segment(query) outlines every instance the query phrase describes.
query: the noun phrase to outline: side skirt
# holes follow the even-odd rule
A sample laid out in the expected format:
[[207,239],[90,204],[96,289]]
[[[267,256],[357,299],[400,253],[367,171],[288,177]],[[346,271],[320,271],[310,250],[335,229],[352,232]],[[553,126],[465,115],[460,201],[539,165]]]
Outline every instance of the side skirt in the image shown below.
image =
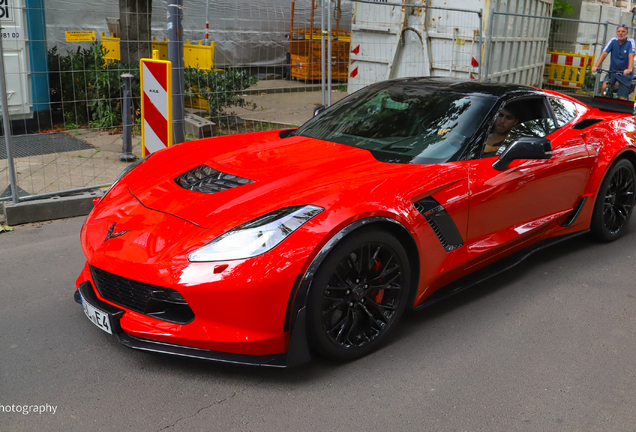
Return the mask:
[[541,241],[499,260],[487,266],[457,280],[439,289],[414,308],[416,310],[421,310],[460,292],[506,271],[512,268],[534,253],[551,246],[589,232],[591,230],[586,230]]

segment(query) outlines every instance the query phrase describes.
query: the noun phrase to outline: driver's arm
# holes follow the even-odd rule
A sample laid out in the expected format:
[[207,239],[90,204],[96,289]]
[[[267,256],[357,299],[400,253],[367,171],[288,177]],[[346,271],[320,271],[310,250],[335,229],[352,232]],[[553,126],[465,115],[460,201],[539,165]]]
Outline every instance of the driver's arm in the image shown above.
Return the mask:
[[[601,66],[605,58],[607,57],[608,53],[604,51],[603,51],[600,56],[598,60],[596,62],[595,66],[593,66],[592,71],[594,73],[596,73],[597,69]],[[633,62],[633,55],[631,55],[632,61]],[[633,63],[629,63],[632,64],[634,64]]]

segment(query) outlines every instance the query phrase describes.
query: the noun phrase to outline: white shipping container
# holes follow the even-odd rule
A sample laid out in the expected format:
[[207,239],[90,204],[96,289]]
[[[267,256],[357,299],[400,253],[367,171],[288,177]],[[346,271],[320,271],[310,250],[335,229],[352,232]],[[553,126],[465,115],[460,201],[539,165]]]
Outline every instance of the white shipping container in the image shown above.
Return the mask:
[[[486,44],[492,11],[513,13],[521,16],[509,16],[497,15],[492,28],[493,53],[490,58],[489,78],[495,81],[503,81],[534,85],[539,85],[542,77],[550,23],[548,19],[528,18],[526,15],[551,16],[553,0],[529,0],[521,2],[514,0],[402,0],[403,4],[427,4],[429,8],[418,8],[388,5],[379,0],[375,4],[353,2],[349,89],[350,93],[372,83],[393,78],[419,76],[446,76],[461,79],[480,79],[480,73],[485,73],[486,50],[481,47]],[[481,18],[478,12],[481,8]]]
[[[31,97],[31,80],[27,47],[26,45],[27,33],[25,11],[22,0],[4,0],[0,13],[1,36],[3,40],[3,54],[6,82],[9,114],[11,119],[21,119],[33,117]],[[0,119],[3,113],[0,109]]]
[[[530,0],[530,1],[501,0],[492,4],[496,12],[505,12],[517,14],[516,16],[494,15],[491,39],[491,51],[488,56],[488,80],[498,82],[510,82],[535,86],[540,86],[542,82],[545,63],[545,56],[548,46],[553,1]],[[486,32],[490,32],[490,23],[485,27]]]

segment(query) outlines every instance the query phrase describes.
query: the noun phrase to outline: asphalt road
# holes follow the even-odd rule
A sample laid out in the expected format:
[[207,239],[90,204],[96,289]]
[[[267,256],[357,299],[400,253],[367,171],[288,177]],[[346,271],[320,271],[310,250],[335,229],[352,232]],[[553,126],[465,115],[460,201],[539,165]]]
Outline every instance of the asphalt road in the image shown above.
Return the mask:
[[[0,234],[0,428],[4,431],[351,431],[635,431],[636,427],[636,221],[632,220],[629,235],[612,244],[597,244],[585,237],[576,238],[532,257],[514,269],[427,310],[407,315],[394,341],[379,352],[345,365],[318,359],[297,369],[279,370],[226,366],[137,352],[124,347],[90,322],[73,300],[74,282],[84,262],[78,238],[82,217],[16,228],[13,232]],[[27,405],[55,406],[55,413],[7,412]]]

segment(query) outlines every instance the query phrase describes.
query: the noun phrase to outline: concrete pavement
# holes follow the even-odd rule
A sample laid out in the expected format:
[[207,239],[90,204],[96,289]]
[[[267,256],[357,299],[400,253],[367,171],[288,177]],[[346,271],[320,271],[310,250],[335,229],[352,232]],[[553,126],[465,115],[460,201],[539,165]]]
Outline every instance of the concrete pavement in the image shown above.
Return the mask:
[[612,244],[599,244],[582,235],[534,255],[515,268],[421,312],[406,315],[391,343],[369,356],[347,364],[317,359],[296,369],[280,370],[235,367],[134,351],[119,344],[116,339],[95,326],[73,300],[74,283],[85,262],[78,236],[83,217],[19,226],[11,234],[0,234],[0,406],[57,406],[55,413],[0,412],[0,429],[4,432],[53,431],[201,431],[238,432],[323,431],[378,432],[392,431],[551,432],[633,432],[636,421],[636,294],[635,290],[636,220],[632,220],[628,234]]

